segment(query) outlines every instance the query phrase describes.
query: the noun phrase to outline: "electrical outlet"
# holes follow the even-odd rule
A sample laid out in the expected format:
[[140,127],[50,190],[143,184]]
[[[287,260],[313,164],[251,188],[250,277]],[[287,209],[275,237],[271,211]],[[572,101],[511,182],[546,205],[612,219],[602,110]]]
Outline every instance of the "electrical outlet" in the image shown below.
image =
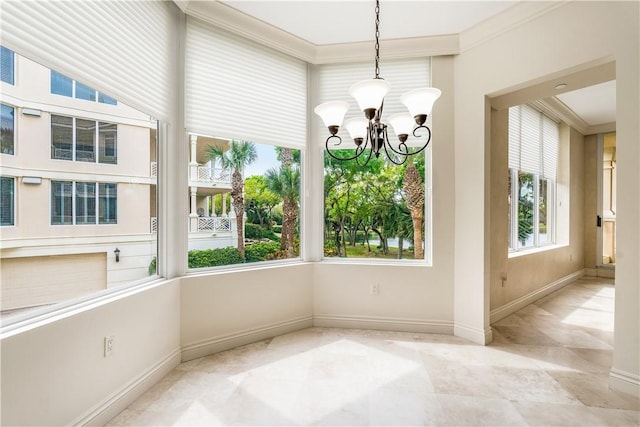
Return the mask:
[[113,354],[114,350],[115,340],[115,336],[109,336],[104,338],[104,357],[109,357]]
[[374,296],[378,296],[379,294],[379,284],[376,283],[371,285],[371,295]]

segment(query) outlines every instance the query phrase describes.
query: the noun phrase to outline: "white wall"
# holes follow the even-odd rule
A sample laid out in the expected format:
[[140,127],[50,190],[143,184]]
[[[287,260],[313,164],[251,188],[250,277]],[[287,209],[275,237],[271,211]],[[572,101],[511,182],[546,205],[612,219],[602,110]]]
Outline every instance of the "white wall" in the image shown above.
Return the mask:
[[[616,326],[614,370],[626,379],[618,381],[617,387],[633,386],[640,374],[638,337],[640,333],[640,315],[638,309],[640,278],[640,221],[640,180],[639,121],[639,65],[638,2],[568,2],[558,4],[553,11],[522,22],[501,34],[490,34],[492,23],[487,23],[464,34],[461,40],[462,53],[456,58],[455,151],[456,208],[455,213],[455,294],[466,296],[455,300],[455,321],[478,331],[487,330],[489,321],[489,281],[486,277],[486,264],[489,255],[485,246],[488,230],[486,226],[485,197],[490,192],[487,182],[476,178],[485,175],[489,163],[478,162],[488,151],[486,97],[501,94],[558,76],[589,64],[604,63],[615,57],[617,86],[618,180],[618,262],[616,268]],[[477,37],[489,34],[483,43],[477,43]],[[543,7],[533,1],[525,7]]]
[[[93,420],[104,423],[125,408],[115,400],[127,391],[131,393],[123,402],[127,404],[147,387],[162,376],[180,362],[180,282],[173,280],[122,298],[117,298],[48,323],[2,338],[1,347],[2,425],[63,425],[85,423]],[[112,356],[104,358],[104,340],[106,336],[115,336],[115,350]]]
[[294,264],[256,265],[253,269],[222,271],[185,277],[181,281],[181,316],[180,320],[182,360],[185,361],[244,344],[275,336],[312,325],[312,276],[313,264]]

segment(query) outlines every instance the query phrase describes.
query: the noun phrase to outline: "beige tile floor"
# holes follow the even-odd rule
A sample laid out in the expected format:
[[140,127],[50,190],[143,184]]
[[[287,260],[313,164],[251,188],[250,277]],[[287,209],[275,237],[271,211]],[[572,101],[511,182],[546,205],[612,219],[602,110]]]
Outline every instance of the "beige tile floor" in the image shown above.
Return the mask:
[[582,279],[494,324],[494,342],[485,348],[452,336],[427,334],[317,328],[307,329],[184,363],[179,366],[111,421],[109,425],[324,425],[347,426],[371,425],[410,426],[425,425],[448,426],[639,426],[639,398],[609,390],[607,381],[612,359],[614,287],[609,279]]

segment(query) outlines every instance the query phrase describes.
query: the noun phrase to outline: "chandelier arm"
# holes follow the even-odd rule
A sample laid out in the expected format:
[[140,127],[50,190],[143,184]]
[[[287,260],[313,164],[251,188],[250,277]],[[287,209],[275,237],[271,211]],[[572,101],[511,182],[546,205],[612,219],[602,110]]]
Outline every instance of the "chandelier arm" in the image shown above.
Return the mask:
[[426,143],[420,149],[415,152],[411,153],[411,155],[415,155],[418,154],[426,149],[429,144],[431,140],[432,134],[430,128],[426,126],[422,125],[413,130],[413,134],[416,138],[421,138],[416,135],[416,131],[419,129],[423,128],[427,130],[428,132],[428,137]]
[[339,157],[335,155],[330,151],[329,146],[329,141],[334,138],[338,138],[339,142],[335,143],[336,146],[341,144],[342,142],[342,138],[337,135],[331,135],[326,139],[325,144],[326,152],[333,158],[339,161],[347,161],[355,159],[362,154],[362,152],[358,153],[358,149],[356,149],[356,153],[354,156],[350,157]]
[[394,149],[390,147],[390,145],[387,140],[384,145],[383,147],[386,155],[389,161],[398,166],[402,165],[407,161],[409,154],[406,154],[398,153],[401,159],[403,159],[401,161],[397,161],[393,158],[396,156],[390,155],[390,154],[388,150],[388,145],[390,149],[391,148],[394,153],[397,153]]

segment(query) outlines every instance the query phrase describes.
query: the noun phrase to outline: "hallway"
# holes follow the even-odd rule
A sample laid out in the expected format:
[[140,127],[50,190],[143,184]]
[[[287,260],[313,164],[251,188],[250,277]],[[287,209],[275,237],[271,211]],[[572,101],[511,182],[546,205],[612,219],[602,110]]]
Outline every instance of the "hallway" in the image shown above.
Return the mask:
[[569,426],[637,426],[640,422],[640,400],[608,389],[608,375],[612,361],[614,288],[612,279],[583,278],[496,323],[493,344],[484,347],[447,335],[319,328],[307,329],[183,363],[112,420],[109,425],[379,425],[516,426],[520,425]]

